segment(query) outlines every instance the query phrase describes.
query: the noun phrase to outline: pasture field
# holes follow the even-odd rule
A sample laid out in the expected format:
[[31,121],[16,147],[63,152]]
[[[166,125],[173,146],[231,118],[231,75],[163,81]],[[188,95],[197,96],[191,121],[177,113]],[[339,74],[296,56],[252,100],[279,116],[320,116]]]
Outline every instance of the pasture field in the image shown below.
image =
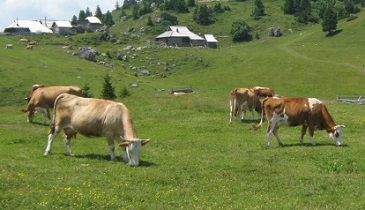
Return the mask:
[[[350,22],[341,21],[337,27],[344,30],[332,37],[325,37],[320,25],[314,25],[302,30],[295,30],[278,38],[263,38],[246,43],[234,43],[221,39],[219,49],[191,48],[165,49],[150,45],[125,63],[113,59],[114,68],[109,68],[68,55],[62,45],[76,45],[74,51],[89,41],[82,42],[89,34],[79,35],[71,38],[51,36],[32,36],[39,44],[31,51],[16,42],[20,37],[0,37],[0,46],[10,43],[14,44],[14,49],[0,48],[0,209],[365,209],[365,173],[364,140],[365,110],[363,105],[348,104],[335,102],[336,95],[364,95],[365,65],[363,30],[365,17],[362,11],[358,18]],[[51,155],[43,157],[49,126],[40,125],[41,116],[37,115],[32,124],[26,122],[26,116],[20,110],[26,106],[24,100],[32,84],[39,83],[47,85],[83,85],[88,83],[94,96],[99,97],[106,72],[112,76],[112,83],[118,93],[125,86],[132,94],[128,97],[115,99],[123,102],[130,109],[140,138],[151,138],[151,142],[142,148],[139,167],[131,167],[121,161],[111,162],[105,138],[87,138],[80,135],[71,142],[75,157],[67,157],[60,134],[54,141]],[[323,101],[337,124],[345,125],[343,137],[343,146],[337,148],[324,131],[315,131],[316,146],[311,146],[307,135],[304,145],[299,145],[300,127],[291,128],[281,127],[279,133],[285,146],[280,147],[273,138],[273,148],[267,148],[265,126],[255,132],[252,128],[259,120],[251,120],[251,114],[247,113],[248,120],[240,122],[236,119],[229,126],[229,91],[236,87],[252,87],[257,85],[272,87],[277,93],[284,96],[315,97]],[[173,97],[169,92],[172,87],[190,87],[195,93],[180,97]],[[125,66],[146,66],[153,75],[133,77],[131,70]],[[118,46],[102,42],[98,48],[100,52],[118,52],[129,43]],[[131,88],[129,84],[137,84],[138,88]],[[121,148],[116,152],[121,160]],[[165,71],[166,65],[171,70]],[[162,73],[167,76],[159,77]]]
[[[73,141],[74,158],[66,156],[61,136],[56,137],[52,152],[47,158],[42,156],[46,143],[48,126],[26,123],[24,115],[18,111],[22,107],[1,107],[0,129],[1,133],[0,148],[1,173],[0,204],[3,209],[102,209],[106,208],[117,209],[361,209],[365,208],[364,193],[365,166],[363,133],[364,117],[363,106],[330,102],[327,107],[337,123],[345,125],[343,138],[344,146],[336,147],[323,131],[315,131],[317,146],[311,146],[307,135],[303,146],[298,144],[300,128],[281,128],[280,133],[285,146],[281,147],[274,140],[272,148],[266,148],[265,128],[255,131],[250,128],[258,121],[248,120],[242,123],[236,120],[228,126],[228,112],[226,100],[213,100],[194,94],[183,97],[173,97],[167,94],[157,98],[149,96],[142,100],[127,99],[125,103],[132,111],[140,138],[151,138],[151,143],[145,146],[141,153],[141,166],[131,167],[120,161],[110,162],[105,138],[88,139],[80,135]],[[121,160],[121,150],[117,151]],[[141,102],[146,105],[140,107]]]

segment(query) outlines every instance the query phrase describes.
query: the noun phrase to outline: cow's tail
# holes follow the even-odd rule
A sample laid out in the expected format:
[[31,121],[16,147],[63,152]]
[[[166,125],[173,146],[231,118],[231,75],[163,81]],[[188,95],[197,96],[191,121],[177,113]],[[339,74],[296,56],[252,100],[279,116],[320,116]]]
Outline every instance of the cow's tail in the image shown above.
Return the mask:
[[230,97],[231,103],[231,111],[233,116],[237,116],[238,112],[237,101],[237,89],[234,89],[231,93]]
[[266,102],[268,98],[266,98],[262,101],[261,106],[261,110],[262,108],[261,113],[261,119],[259,124],[255,125],[253,125],[254,130],[256,130],[262,127],[263,122],[265,117],[265,102]]
[[65,94],[60,94],[56,99],[54,103],[53,111],[53,115],[50,123],[50,129],[49,133],[52,134],[55,132],[55,124],[56,112],[57,114],[56,109],[60,99],[64,98],[67,95]]

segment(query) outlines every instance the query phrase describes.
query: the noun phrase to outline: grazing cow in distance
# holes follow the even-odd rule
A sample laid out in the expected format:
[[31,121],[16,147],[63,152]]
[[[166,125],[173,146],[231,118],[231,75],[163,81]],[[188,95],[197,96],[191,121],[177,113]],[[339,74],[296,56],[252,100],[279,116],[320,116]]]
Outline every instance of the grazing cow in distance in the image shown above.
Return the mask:
[[30,92],[29,97],[25,98],[25,99],[28,103],[31,98],[33,94],[33,92],[39,88],[41,88],[46,87],[42,84],[36,84],[32,86]]
[[39,87],[31,93],[27,108],[22,110],[23,112],[27,113],[27,122],[32,122],[33,118],[34,118],[34,114],[36,111],[39,112],[43,113],[43,120],[42,124],[45,124],[47,118],[50,119],[49,109],[54,107],[54,102],[59,95],[63,93],[68,93],[80,96],[82,95],[82,91],[80,87],[74,86],[51,86],[49,87]]
[[271,134],[274,134],[279,144],[283,145],[278,135],[278,128],[283,125],[292,126],[302,126],[300,141],[301,145],[303,142],[303,138],[306,132],[307,128],[309,128],[309,132],[311,144],[315,146],[314,135],[314,130],[326,130],[332,140],[339,146],[342,144],[342,129],[343,125],[336,125],[324,104],[320,100],[313,98],[284,98],[268,97],[263,100],[262,105],[261,122],[253,128],[257,129],[262,126],[264,115],[266,115],[268,122],[267,133],[266,131],[268,147],[271,147]]
[[29,42],[29,45],[37,45],[37,42],[36,41],[33,41]]
[[271,88],[265,87],[261,87],[257,86],[253,88],[254,92],[260,97],[273,97],[275,95],[273,90]]
[[230,118],[229,122],[231,125],[232,121],[232,117],[234,116],[238,116],[242,113],[241,120],[241,121],[244,120],[247,108],[252,114],[252,119],[254,120],[255,118],[254,113],[255,111],[259,113],[261,113],[261,104],[259,98],[254,92],[252,89],[244,88],[234,88],[230,93]]
[[22,38],[21,39],[20,38],[18,42],[21,43],[28,43],[30,41],[28,39]]
[[11,44],[6,44],[5,50],[6,49],[12,49],[13,47],[13,45]]
[[116,158],[114,152],[114,139],[118,142],[120,146],[125,148],[123,155],[123,160],[133,166],[139,165],[139,155],[141,148],[141,146],[146,144],[150,141],[138,139],[134,123],[131,118],[130,112],[124,104],[102,99],[89,98],[85,98],[65,93],[57,97],[54,107],[54,114],[49,133],[47,146],[44,155],[48,155],[51,149],[52,140],[62,131],[64,132],[64,141],[68,155],[74,156],[71,150],[71,138],[76,136],[77,133],[90,137],[95,136],[97,137],[102,136],[106,137],[110,151],[111,160],[115,162]]
[[29,43],[26,47],[27,50],[32,50],[34,45],[29,45]]

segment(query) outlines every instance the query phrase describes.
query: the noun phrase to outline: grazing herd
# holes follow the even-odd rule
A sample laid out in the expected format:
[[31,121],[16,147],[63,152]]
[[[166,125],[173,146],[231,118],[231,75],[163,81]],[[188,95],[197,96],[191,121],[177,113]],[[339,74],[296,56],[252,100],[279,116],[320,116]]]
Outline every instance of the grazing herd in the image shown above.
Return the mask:
[[[53,86],[47,87],[39,84],[31,86],[30,95],[26,99],[28,102],[27,108],[21,111],[27,113],[27,121],[32,122],[35,113],[43,113],[43,119],[42,124],[45,124],[47,118],[51,120],[47,144],[44,155],[48,155],[50,151],[53,140],[63,130],[65,144],[68,155],[73,156],[71,149],[71,140],[78,133],[88,137],[96,136],[97,137],[102,136],[106,137],[110,153],[110,160],[116,161],[114,141],[117,141],[119,145],[124,149],[123,156],[123,160],[133,167],[139,165],[139,154],[143,145],[148,143],[150,139],[139,139],[129,111],[124,104],[107,100],[91,98],[83,98],[81,89],[76,86]],[[263,87],[255,87],[253,88],[234,88],[230,93],[230,117],[229,122],[231,125],[233,116],[237,116],[241,121],[245,120],[246,111],[249,110],[252,114],[252,120],[255,120],[255,112],[259,113],[261,118],[259,124],[252,127],[256,130],[261,127],[265,118],[269,122],[266,133],[267,139],[267,145],[271,148],[271,134],[273,134],[280,145],[284,145],[278,135],[278,128],[284,125],[289,126],[302,126],[300,138],[300,143],[303,143],[303,138],[308,128],[312,145],[315,145],[314,137],[314,130],[326,130],[329,135],[338,147],[343,143],[341,138],[343,125],[336,125],[326,107],[320,100],[313,98],[288,98],[275,96],[274,92],[271,88]],[[53,107],[53,116],[52,119],[48,110]]]
[[[303,138],[308,128],[312,146],[315,145],[314,136],[314,130],[326,130],[330,137],[338,147],[342,144],[342,128],[346,126],[336,124],[329,113],[325,105],[319,100],[315,98],[283,98],[275,97],[274,91],[270,88],[262,87],[255,87],[251,89],[247,88],[236,88],[231,91],[230,96],[230,118],[229,123],[232,123],[232,116],[238,116],[242,113],[241,121],[244,120],[246,109],[250,110],[252,113],[252,118],[254,121],[254,111],[261,112],[261,119],[259,124],[253,127],[255,130],[259,129],[262,125],[265,118],[267,119],[268,125],[266,133],[267,139],[267,145],[271,148],[271,134],[273,134],[280,145],[284,145],[278,136],[278,128],[284,125],[289,126],[302,126],[300,141],[301,145],[303,142]],[[259,98],[264,98],[260,103]]]
[[[37,43],[36,41],[30,41],[27,39],[22,38],[17,41],[21,44],[25,43],[23,44],[26,44],[26,49],[29,50],[33,49],[34,46],[38,44]],[[13,44],[6,44],[5,47],[5,49],[13,49]]]

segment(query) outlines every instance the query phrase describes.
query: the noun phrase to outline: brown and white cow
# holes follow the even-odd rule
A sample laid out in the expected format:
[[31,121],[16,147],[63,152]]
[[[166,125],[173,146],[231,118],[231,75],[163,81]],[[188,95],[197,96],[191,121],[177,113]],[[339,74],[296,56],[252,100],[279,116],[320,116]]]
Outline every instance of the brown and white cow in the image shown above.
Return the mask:
[[67,152],[70,156],[74,156],[71,150],[71,138],[76,136],[77,133],[90,137],[93,136],[102,136],[106,137],[109,146],[111,158],[112,161],[116,160],[114,152],[114,139],[118,142],[120,146],[125,148],[123,155],[123,160],[133,166],[139,165],[139,155],[142,145],[146,144],[150,141],[138,139],[134,123],[131,118],[130,112],[124,104],[112,101],[92,98],[85,98],[65,93],[57,97],[54,108],[54,114],[49,133],[47,146],[44,155],[46,155],[50,152],[53,139],[62,131],[64,132],[64,140]]
[[253,89],[256,94],[260,97],[272,97],[276,94],[274,92],[271,88],[265,87],[263,87],[255,86]]
[[266,115],[268,122],[267,133],[266,131],[268,146],[271,147],[271,134],[274,134],[279,144],[283,146],[283,144],[278,135],[278,128],[283,125],[292,126],[302,126],[300,141],[301,145],[303,142],[303,138],[306,132],[307,128],[309,128],[309,132],[311,144],[315,146],[314,135],[314,130],[326,130],[332,140],[339,146],[342,144],[342,129],[343,125],[336,125],[324,104],[319,100],[315,98],[282,98],[270,97],[263,100],[262,105],[261,122],[253,128],[257,129],[262,126],[264,115]]
[[50,86],[48,87],[37,87],[32,93],[31,91],[30,97],[27,108],[22,110],[23,112],[27,113],[27,122],[32,122],[36,111],[39,112],[43,113],[43,120],[42,124],[45,124],[47,118],[50,119],[49,109],[54,107],[54,102],[59,95],[63,93],[68,93],[80,96],[82,95],[82,91],[80,87],[74,86]]
[[255,118],[254,113],[255,111],[259,113],[261,113],[261,104],[259,98],[254,92],[252,89],[244,88],[234,88],[230,93],[230,118],[229,123],[232,123],[232,117],[235,116],[239,116],[241,113],[241,120],[244,120],[247,108],[252,114],[252,119],[254,120]]

